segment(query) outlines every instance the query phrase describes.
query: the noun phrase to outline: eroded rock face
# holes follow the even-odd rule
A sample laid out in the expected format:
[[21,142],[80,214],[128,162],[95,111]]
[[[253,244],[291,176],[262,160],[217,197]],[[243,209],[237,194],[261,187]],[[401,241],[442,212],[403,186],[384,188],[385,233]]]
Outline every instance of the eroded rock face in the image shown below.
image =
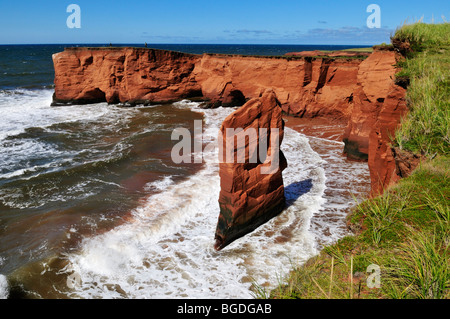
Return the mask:
[[344,137],[344,141],[346,145],[345,151],[349,158],[357,160],[368,160],[369,154],[369,137],[374,127],[374,125],[391,89],[394,81],[396,70],[395,66],[396,62],[396,54],[392,51],[375,51],[369,58],[362,62],[359,67],[356,84],[357,84],[353,94],[353,105],[347,128]]
[[70,48],[53,56],[55,71],[55,86],[54,103],[73,103],[80,104],[102,102],[114,103],[125,102],[133,103],[140,102],[164,102],[201,95],[200,86],[191,80],[190,75],[200,56],[160,50],[131,48]]
[[[284,133],[284,124],[281,106],[273,90],[266,90],[260,98],[256,98],[251,100],[238,110],[226,118],[221,127],[222,152],[220,158],[220,169],[221,189],[219,201],[220,207],[220,214],[215,237],[215,249],[220,250],[239,238],[251,232],[274,217],[280,214],[285,206],[285,199],[282,172],[287,166],[287,162],[280,148]],[[234,134],[234,129],[242,129],[243,134]],[[267,157],[259,155],[266,153]],[[245,153],[238,153],[244,149]]]
[[371,176],[371,189],[374,196],[382,193],[385,188],[396,183],[402,178],[407,177],[418,165],[419,159],[411,154],[407,155],[403,152],[399,150],[395,150],[392,145],[392,140],[395,136],[395,132],[399,127],[402,117],[407,115],[406,90],[400,86],[391,83],[389,91],[385,100],[380,109],[369,136],[369,148],[368,152],[369,156],[369,168]]
[[194,79],[200,85],[204,98],[208,99],[214,106],[227,105],[235,94],[239,94],[247,99],[257,98],[267,89],[272,89],[276,94],[284,112],[296,116],[304,117],[331,116],[339,118],[345,118],[349,116],[348,103],[356,86],[356,78],[361,60],[355,59],[351,60],[339,59],[315,59],[311,58],[299,59],[251,57],[236,56],[204,55],[194,69],[192,74]]
[[344,137],[346,155],[351,159],[368,161],[371,176],[372,194],[377,196],[388,186],[398,181],[401,175],[396,166],[396,161],[391,144],[403,117],[407,114],[406,89],[395,83],[395,74],[399,71],[396,67],[398,56],[394,51],[376,51],[360,65],[357,80],[357,86],[354,92],[352,111]]
[[301,117],[331,116],[346,119],[349,115],[348,102],[352,97],[361,60],[355,59],[316,59],[310,58],[298,59],[232,56],[216,55],[194,55],[161,50],[132,48],[69,48],[53,56],[55,71],[55,85],[54,104],[76,103],[81,104],[105,101],[111,103],[160,103],[185,98],[199,97],[208,102],[210,106],[239,106],[253,98],[257,98],[267,89],[272,89],[276,94],[284,112]]

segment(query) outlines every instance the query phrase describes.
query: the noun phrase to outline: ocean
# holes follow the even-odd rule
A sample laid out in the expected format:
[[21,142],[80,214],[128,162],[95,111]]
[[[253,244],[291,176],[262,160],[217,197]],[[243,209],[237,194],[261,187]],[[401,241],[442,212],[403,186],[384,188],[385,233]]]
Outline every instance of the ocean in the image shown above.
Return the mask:
[[[254,297],[254,284],[271,290],[290,269],[317,254],[323,246],[332,243],[346,235],[345,218],[350,208],[355,205],[354,197],[362,198],[369,193],[370,183],[367,163],[349,162],[342,155],[341,124],[322,122],[310,122],[288,117],[285,138],[282,148],[290,165],[283,173],[288,206],[280,216],[220,252],[213,250],[214,234],[219,212],[218,198],[220,189],[216,149],[208,148],[202,164],[174,164],[171,159],[171,149],[178,142],[170,140],[172,131],[181,127],[193,130],[194,120],[202,119],[204,123],[204,144],[215,143],[221,122],[236,108],[200,109],[199,103],[184,100],[171,104],[126,108],[105,103],[51,107],[54,75],[51,55],[71,45],[17,45],[0,47],[0,298],[95,298],[148,299],[163,298],[246,299]],[[343,50],[351,46],[201,45],[149,45],[149,47],[192,53],[216,53],[254,55],[282,55],[288,52],[311,50]]]

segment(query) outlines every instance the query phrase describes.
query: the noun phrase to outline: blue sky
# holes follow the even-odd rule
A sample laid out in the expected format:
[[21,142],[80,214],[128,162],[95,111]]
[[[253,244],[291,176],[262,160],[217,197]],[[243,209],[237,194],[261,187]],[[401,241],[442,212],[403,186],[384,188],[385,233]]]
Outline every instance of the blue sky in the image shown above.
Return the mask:
[[[407,20],[412,22],[424,17],[424,22],[443,22],[442,16],[450,20],[450,0],[429,0],[389,1],[374,0],[364,1],[336,0],[291,1],[237,0],[218,1],[210,0],[172,0],[148,1],[76,0],[23,0],[9,1],[1,0],[0,5],[0,44],[69,43],[156,43],[275,44],[352,44],[371,45],[389,41],[389,36],[396,28]],[[381,9],[381,21],[382,25],[380,29],[368,29],[366,22],[369,15],[365,10],[369,4],[378,4]],[[81,7],[81,29],[69,29],[66,24],[67,17],[71,14],[66,12],[67,6],[73,3]]]

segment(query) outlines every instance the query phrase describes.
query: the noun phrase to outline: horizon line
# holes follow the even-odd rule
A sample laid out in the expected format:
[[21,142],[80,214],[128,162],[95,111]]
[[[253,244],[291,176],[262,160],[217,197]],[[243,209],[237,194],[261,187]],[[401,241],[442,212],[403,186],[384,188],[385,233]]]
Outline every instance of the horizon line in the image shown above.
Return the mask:
[[[296,44],[278,43],[274,44],[270,43],[147,43],[148,46],[155,45],[250,45],[262,45],[285,46],[359,46],[370,47],[378,44],[324,44]],[[140,45],[145,46],[145,41],[144,43],[140,42],[121,43],[117,42],[87,42],[85,43],[0,43],[0,46],[29,45],[104,45],[106,46],[110,44],[115,45]]]

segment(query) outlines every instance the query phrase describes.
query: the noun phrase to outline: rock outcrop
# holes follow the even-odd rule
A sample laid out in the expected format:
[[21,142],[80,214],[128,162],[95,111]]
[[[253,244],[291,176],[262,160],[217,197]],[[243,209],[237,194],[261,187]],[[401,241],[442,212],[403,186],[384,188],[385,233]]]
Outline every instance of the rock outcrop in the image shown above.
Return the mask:
[[142,48],[75,48],[53,55],[55,70],[55,86],[54,103],[91,103],[105,101],[111,103],[160,103],[186,98],[200,98],[210,106],[240,106],[250,99],[259,98],[268,88],[274,91],[284,113],[300,117],[326,117],[346,121],[348,125],[345,134],[345,153],[351,159],[369,161],[374,194],[402,175],[395,166],[395,155],[390,146],[390,140],[406,111],[405,89],[395,84],[397,53],[388,49],[376,50],[367,58],[343,58],[341,53],[318,58],[310,56],[311,52],[295,57],[251,57],[211,54],[197,55]]
[[287,162],[280,148],[284,133],[284,124],[281,106],[273,90],[266,90],[261,97],[250,100],[242,107],[226,118],[221,127],[221,131],[222,149],[220,159],[220,169],[221,189],[219,201],[220,207],[220,214],[215,237],[216,241],[215,248],[220,250],[239,238],[251,232],[274,217],[280,214],[285,205],[284,187],[282,175],[282,171],[287,167]]
[[398,56],[395,51],[381,50],[375,52],[360,65],[357,78],[357,86],[353,95],[353,105],[347,128],[344,134],[345,152],[350,159],[359,160],[368,160],[371,177],[372,191],[374,195],[379,194],[386,187],[398,181],[400,175],[396,167],[394,155],[391,144],[403,116],[407,113],[406,97],[406,89],[395,83],[395,74],[399,71],[396,67]]
[[353,106],[347,129],[344,136],[344,141],[346,145],[345,151],[350,158],[357,160],[367,160],[369,155],[369,137],[378,118],[378,115],[385,102],[394,82],[395,73],[396,55],[394,51],[375,51],[368,59],[360,64],[356,81],[357,85],[353,94]]
[[387,187],[398,182],[402,178],[409,176],[412,170],[416,168],[420,159],[413,155],[409,154],[407,155],[403,152],[392,147],[392,140],[401,122],[402,117],[407,114],[406,91],[405,89],[391,82],[386,98],[382,104],[377,115],[376,120],[373,124],[369,137],[369,146],[368,155],[369,167],[371,178],[371,184],[372,194],[376,196],[381,193]]
[[193,76],[196,82],[200,84],[204,98],[208,99],[215,106],[227,104],[236,96],[240,96],[242,101],[258,97],[267,89],[272,89],[276,94],[284,112],[297,116],[305,117],[330,116],[342,118],[348,116],[348,100],[351,96],[356,83],[356,78],[361,60],[319,59],[308,58],[304,59],[270,58],[212,55],[204,55],[193,71]]
[[55,83],[54,104],[81,104],[101,102],[116,103],[145,103],[173,101],[194,96],[201,96],[200,87],[190,76],[200,56],[161,50],[132,48],[69,48],[62,52],[53,55],[53,59],[55,71]]

